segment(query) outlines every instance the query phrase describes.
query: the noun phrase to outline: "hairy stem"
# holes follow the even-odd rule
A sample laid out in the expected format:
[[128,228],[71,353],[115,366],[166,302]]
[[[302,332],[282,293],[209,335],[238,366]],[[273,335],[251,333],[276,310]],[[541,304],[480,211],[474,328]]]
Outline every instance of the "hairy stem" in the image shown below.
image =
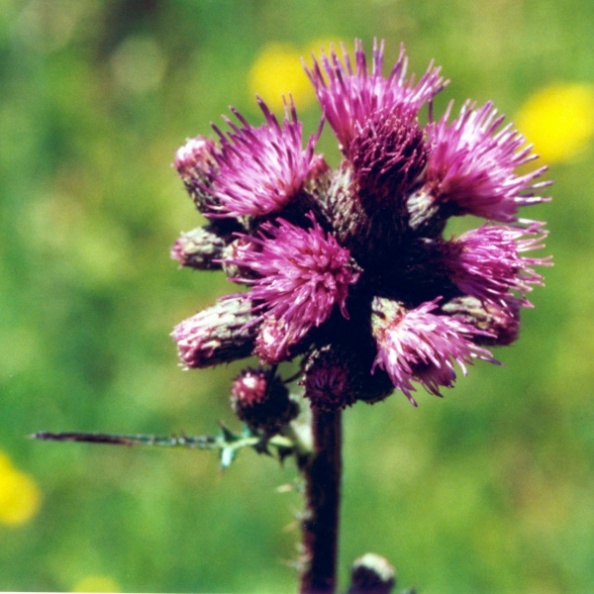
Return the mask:
[[303,470],[306,483],[306,507],[302,522],[303,540],[303,552],[300,594],[333,594],[336,590],[336,575],[338,550],[340,490],[342,470],[341,435],[341,411],[324,411],[312,409],[312,426],[314,451],[310,462]]

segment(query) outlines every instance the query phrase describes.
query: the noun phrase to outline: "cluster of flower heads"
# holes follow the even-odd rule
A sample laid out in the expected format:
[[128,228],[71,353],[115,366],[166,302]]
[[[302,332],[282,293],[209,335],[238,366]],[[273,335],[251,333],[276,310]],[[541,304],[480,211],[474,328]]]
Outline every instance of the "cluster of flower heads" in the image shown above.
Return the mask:
[[[301,356],[302,384],[312,406],[324,409],[342,408],[360,400],[375,402],[400,389],[414,405],[413,393],[419,383],[435,396],[455,382],[457,366],[463,371],[476,359],[495,362],[487,347],[508,344],[517,339],[520,307],[530,306],[526,294],[543,280],[533,268],[551,261],[524,255],[543,246],[544,224],[517,217],[519,208],[548,200],[537,193],[549,183],[537,180],[545,168],[531,169],[525,166],[536,158],[522,136],[488,103],[480,107],[467,101],[456,116],[451,103],[441,119],[433,118],[432,99],[447,83],[432,62],[419,80],[407,75],[407,58],[403,48],[389,75],[383,75],[383,43],[375,42],[370,64],[360,41],[355,41],[354,64],[346,50],[324,54],[306,71],[314,87],[326,122],[338,139],[342,162],[333,170],[315,148],[322,126],[306,140],[292,100],[286,103],[282,124],[260,100],[265,123],[255,127],[234,109],[235,122],[226,118],[227,133],[214,126],[218,141],[200,137],[191,139],[177,152],[175,166],[196,206],[210,224],[180,236],[171,253],[182,265],[200,269],[222,269],[233,283],[248,286],[179,324],[173,332],[184,367],[203,367],[255,355],[263,366],[236,379],[234,407],[245,401],[248,411],[267,399],[262,380],[276,386],[270,393],[280,393],[273,374],[278,363]],[[468,214],[485,219],[484,225],[456,237],[445,238],[443,232],[449,218]],[[428,104],[428,123],[422,126],[417,115]]]

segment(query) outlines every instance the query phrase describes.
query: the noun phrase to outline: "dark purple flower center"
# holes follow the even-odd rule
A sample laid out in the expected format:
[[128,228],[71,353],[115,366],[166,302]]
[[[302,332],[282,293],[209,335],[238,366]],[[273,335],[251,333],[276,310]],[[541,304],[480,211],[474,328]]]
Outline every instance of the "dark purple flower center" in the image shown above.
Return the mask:
[[362,125],[350,144],[348,157],[353,166],[360,199],[364,206],[371,208],[395,206],[401,211],[404,206],[404,198],[418,186],[421,175],[427,165],[428,151],[423,138],[423,133],[414,114],[409,110],[399,109],[390,113],[383,111],[377,112]]

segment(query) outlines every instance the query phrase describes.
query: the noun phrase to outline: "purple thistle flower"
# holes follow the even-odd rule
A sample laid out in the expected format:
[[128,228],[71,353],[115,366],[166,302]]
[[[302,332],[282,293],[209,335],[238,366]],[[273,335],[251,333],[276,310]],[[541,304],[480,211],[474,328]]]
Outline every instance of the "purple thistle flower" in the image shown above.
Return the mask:
[[[338,139],[343,161],[333,170],[314,149],[320,130],[302,147],[302,128],[292,103],[286,106],[282,125],[259,100],[266,122],[253,128],[236,110],[238,125],[226,120],[232,130],[225,135],[216,126],[220,147],[199,137],[178,152],[175,165],[200,212],[213,219],[207,227],[183,235],[174,246],[173,257],[187,267],[222,270],[231,281],[249,286],[248,292],[230,297],[179,325],[174,332],[183,364],[188,367],[202,367],[254,354],[271,367],[302,355],[303,385],[312,408],[325,409],[343,408],[359,400],[374,402],[385,398],[393,387],[403,392],[412,403],[416,382],[435,395],[455,382],[457,365],[466,374],[466,366],[478,359],[495,362],[486,347],[509,344],[518,338],[521,308],[530,305],[525,295],[543,282],[535,267],[552,264],[549,258],[524,255],[542,247],[546,234],[542,224],[518,218],[518,208],[549,200],[535,195],[549,183],[536,180],[546,168],[517,172],[536,158],[522,136],[503,120],[490,102],[478,108],[466,101],[457,117],[451,120],[452,103],[442,118],[434,121],[430,105],[428,125],[420,125],[418,113],[447,83],[432,62],[418,82],[406,75],[407,58],[403,47],[389,76],[382,76],[384,43],[375,41],[370,68],[360,40],[356,40],[353,63],[342,45],[342,57],[332,50],[307,70],[326,118]],[[449,217],[468,214],[496,221],[448,240],[442,234]]]
[[505,222],[515,221],[518,208],[542,202],[548,199],[535,196],[533,192],[551,184],[547,182],[533,183],[546,170],[546,166],[524,174],[515,173],[515,169],[527,164],[536,158],[522,135],[513,129],[510,124],[498,130],[504,118],[497,111],[489,101],[479,109],[469,102],[465,102],[458,118],[448,123],[452,107],[452,102],[441,120],[429,124],[427,128],[427,142],[430,148],[426,177],[426,190],[440,206],[447,208],[454,215],[468,214]]
[[528,229],[514,227],[487,225],[467,232],[457,239],[444,243],[442,255],[444,265],[448,268],[451,280],[463,293],[479,299],[503,305],[519,298],[512,291],[519,294],[522,305],[529,305],[524,294],[532,290],[532,285],[542,285],[542,277],[533,270],[531,266],[550,265],[550,258],[527,258],[519,255],[524,252],[543,248],[542,242],[546,236],[540,225],[535,224]]
[[435,68],[431,61],[425,73],[415,85],[414,76],[407,80],[406,75],[408,59],[402,45],[399,57],[387,78],[382,75],[384,47],[384,41],[374,40],[372,71],[368,71],[366,56],[361,41],[355,40],[355,66],[354,70],[349,56],[342,43],[343,63],[331,47],[330,57],[322,55],[321,61],[326,77],[314,56],[313,70],[305,69],[314,86],[325,117],[338,138],[341,150],[346,154],[353,138],[369,117],[382,112],[387,114],[402,106],[418,111],[422,105],[431,100],[447,83],[440,75],[440,68]]
[[403,197],[412,191],[419,183],[427,162],[427,150],[423,138],[423,132],[418,124],[415,113],[405,106],[400,105],[393,109],[378,112],[369,116],[361,125],[350,143],[347,158],[352,164],[360,198],[367,208],[382,209],[403,203]]
[[282,127],[263,101],[258,99],[259,105],[265,117],[265,123],[259,127],[252,127],[237,110],[232,109],[241,126],[225,118],[232,131],[226,135],[213,125],[220,139],[221,147],[214,155],[218,172],[213,175],[212,184],[204,190],[209,192],[220,207],[207,215],[228,217],[261,216],[279,212],[301,192],[311,171],[319,166],[318,160],[314,158],[314,146],[320,131],[309,138],[306,147],[302,149],[302,124],[297,118],[296,110],[292,102],[286,107],[285,116]]
[[254,305],[254,311],[259,312],[264,321],[258,340],[258,355],[270,362],[276,362],[286,356],[289,348],[297,343],[313,327],[318,327],[329,318],[336,304],[344,317],[348,318],[346,307],[349,286],[358,280],[359,274],[350,257],[349,251],[339,245],[333,236],[325,233],[312,216],[310,230],[297,227],[282,219],[277,219],[276,223],[265,223],[261,226],[259,236],[250,238],[254,249],[242,251],[231,263],[257,274],[256,278],[241,278],[236,280],[252,285],[249,295]]
[[466,364],[470,364],[477,358],[491,362],[495,362],[489,351],[476,345],[473,341],[475,335],[485,333],[455,318],[431,313],[437,309],[438,299],[424,303],[409,311],[400,303],[383,298],[375,297],[372,307],[372,331],[377,343],[378,351],[372,369],[379,367],[388,373],[395,387],[403,392],[414,406],[418,405],[410,393],[415,390],[412,381],[420,382],[429,392],[437,396],[441,396],[439,388],[452,386],[456,377],[454,363],[457,363],[466,375]]

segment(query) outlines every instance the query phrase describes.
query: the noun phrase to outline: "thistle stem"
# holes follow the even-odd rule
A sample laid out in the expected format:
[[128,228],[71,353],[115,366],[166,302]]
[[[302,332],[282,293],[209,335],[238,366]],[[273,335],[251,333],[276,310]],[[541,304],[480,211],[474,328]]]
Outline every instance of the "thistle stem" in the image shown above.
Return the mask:
[[303,540],[303,552],[300,594],[334,594],[336,590],[336,575],[338,550],[340,490],[342,470],[342,460],[341,411],[324,411],[312,409],[312,426],[314,451],[310,463],[306,465],[303,471],[306,483],[306,507],[302,522]]

